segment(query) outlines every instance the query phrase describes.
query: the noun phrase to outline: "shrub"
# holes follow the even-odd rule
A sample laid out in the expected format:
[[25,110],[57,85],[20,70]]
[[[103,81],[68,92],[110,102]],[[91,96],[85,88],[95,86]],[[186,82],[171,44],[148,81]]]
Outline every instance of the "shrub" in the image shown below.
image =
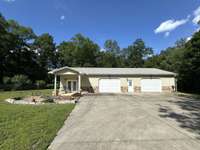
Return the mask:
[[3,89],[4,91],[8,91],[12,89],[13,85],[12,87],[11,81],[11,77],[3,77],[3,83],[4,84],[0,85],[0,89]]
[[31,88],[32,85],[30,84],[32,83],[30,79],[28,79],[28,77],[24,75],[15,75],[15,76],[11,78],[11,82],[13,86],[13,89],[16,90],[27,89]]
[[3,77],[3,83],[7,85],[7,84],[11,84],[11,78],[9,77]]
[[17,100],[22,100],[24,98],[20,97],[15,97],[12,99]]
[[47,84],[46,87],[48,89],[53,89],[54,88],[54,84]]
[[39,89],[47,87],[46,86],[46,82],[43,80],[37,80],[36,83],[36,87]]
[[44,99],[46,99],[42,102],[47,103],[54,103],[54,98],[50,96],[43,96]]

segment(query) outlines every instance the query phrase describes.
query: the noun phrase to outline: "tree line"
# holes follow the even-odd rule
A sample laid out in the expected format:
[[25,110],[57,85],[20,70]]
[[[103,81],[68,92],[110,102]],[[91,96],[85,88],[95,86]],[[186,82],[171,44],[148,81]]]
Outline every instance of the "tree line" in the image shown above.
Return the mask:
[[38,84],[51,83],[52,81],[51,76],[49,76],[47,72],[52,69],[64,66],[81,67],[153,67],[167,70],[175,72],[178,74],[178,81],[179,89],[183,91],[194,92],[200,92],[200,38],[200,32],[195,33],[191,40],[186,42],[184,39],[179,40],[174,46],[161,51],[160,54],[154,54],[152,48],[146,45],[142,39],[137,39],[131,44],[125,48],[120,48],[116,40],[109,39],[105,41],[103,51],[95,42],[81,34],[74,35],[70,40],[61,42],[60,44],[56,44],[53,37],[48,32],[37,36],[32,29],[24,26],[13,20],[6,20],[0,13],[0,69],[0,83],[4,86],[8,83],[16,83],[19,79],[21,84],[23,80],[29,80],[29,83],[33,84],[34,83]]

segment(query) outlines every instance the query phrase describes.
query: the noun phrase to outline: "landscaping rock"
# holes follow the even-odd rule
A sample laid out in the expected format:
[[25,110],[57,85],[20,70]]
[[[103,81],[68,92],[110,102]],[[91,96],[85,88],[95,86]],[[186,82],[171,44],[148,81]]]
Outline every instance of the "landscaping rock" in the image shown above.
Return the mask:
[[66,104],[70,103],[74,104],[77,103],[79,98],[69,99],[68,99],[65,97],[50,97],[34,96],[29,96],[31,97],[26,97],[20,100],[12,99],[14,98],[6,99],[5,101],[12,104],[24,104],[22,105],[29,104],[33,105],[40,104],[52,103],[61,104]]
[[6,99],[5,101],[12,104],[16,101],[15,100],[10,98],[11,99]]

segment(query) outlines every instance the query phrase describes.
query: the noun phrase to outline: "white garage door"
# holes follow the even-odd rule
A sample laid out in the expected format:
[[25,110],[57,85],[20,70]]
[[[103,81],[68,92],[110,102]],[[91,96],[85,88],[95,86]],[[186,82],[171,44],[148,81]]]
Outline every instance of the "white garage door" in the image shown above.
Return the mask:
[[162,91],[161,86],[162,88],[161,80],[159,79],[142,79],[141,82],[141,91],[144,92],[161,92]]
[[99,82],[99,92],[102,93],[120,93],[121,89],[120,91],[120,80],[118,79],[100,79]]

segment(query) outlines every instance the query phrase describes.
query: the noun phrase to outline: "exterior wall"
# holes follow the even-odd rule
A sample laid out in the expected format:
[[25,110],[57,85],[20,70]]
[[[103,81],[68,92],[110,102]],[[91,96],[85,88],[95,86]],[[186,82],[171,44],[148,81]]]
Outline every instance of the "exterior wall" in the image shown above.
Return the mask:
[[170,92],[175,90],[175,84],[176,86],[175,79],[176,78],[161,78],[162,86],[162,91],[165,92]]
[[[127,93],[128,91],[127,79],[128,80],[132,80],[133,82],[133,90],[136,94],[137,93],[141,92],[141,87],[140,83],[143,78],[141,77],[110,77],[113,78],[119,78],[121,82],[121,92],[123,93]],[[99,86],[98,88],[99,80],[107,77],[89,77],[85,76],[83,77],[82,78],[82,83],[81,88],[90,92],[98,93],[98,92]],[[175,78],[173,77],[159,77],[157,78],[161,79],[162,85],[162,92],[171,92],[175,90]],[[147,78],[149,77],[144,77]],[[173,88],[174,86],[174,90]]]
[[84,90],[85,90],[92,93],[98,93],[98,89],[99,79],[98,77],[90,77],[83,75],[85,76],[81,76],[81,89]]
[[[98,93],[99,91],[99,86],[98,88],[99,82],[99,80],[105,78],[119,78],[121,82],[121,92],[123,93],[127,93],[128,91],[128,86],[127,82],[128,80],[132,80],[133,82],[133,90],[136,94],[137,93],[141,92],[141,86],[140,84],[142,77],[117,77],[93,76],[89,76],[89,77],[85,75],[81,75],[81,89],[92,93]],[[161,79],[162,85],[162,91],[165,92],[171,92],[175,90],[175,78],[173,77],[159,77],[157,78]],[[66,74],[60,76],[60,86],[59,93],[65,93],[65,88],[67,79],[68,80],[78,80],[78,78],[77,74]],[[144,77],[147,78],[149,77]],[[174,86],[174,90],[173,88]]]

